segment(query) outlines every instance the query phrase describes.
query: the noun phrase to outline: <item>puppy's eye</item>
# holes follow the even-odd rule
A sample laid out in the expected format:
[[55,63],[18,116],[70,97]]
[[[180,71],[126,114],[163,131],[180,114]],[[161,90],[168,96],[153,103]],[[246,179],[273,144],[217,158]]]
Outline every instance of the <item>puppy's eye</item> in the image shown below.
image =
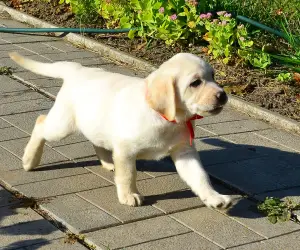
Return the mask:
[[190,84],[190,87],[194,87],[194,88],[199,86],[202,82],[200,79],[198,79],[194,81]]

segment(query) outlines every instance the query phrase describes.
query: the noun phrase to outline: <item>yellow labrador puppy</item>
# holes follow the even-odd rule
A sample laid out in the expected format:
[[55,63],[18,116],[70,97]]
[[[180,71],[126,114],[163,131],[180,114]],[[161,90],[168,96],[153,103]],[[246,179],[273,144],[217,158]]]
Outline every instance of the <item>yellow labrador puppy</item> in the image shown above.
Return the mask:
[[180,176],[208,207],[227,207],[231,202],[230,196],[220,194],[213,189],[208,176],[201,164],[198,153],[192,144],[193,134],[191,120],[204,116],[218,114],[227,102],[227,97],[224,91],[215,83],[213,69],[197,56],[186,53],[179,53],[164,63],[145,79],[108,72],[98,68],[89,68],[73,62],[42,63],[25,58],[16,53],[10,53],[10,57],[21,66],[35,73],[46,76],[63,79],[64,83],[49,114],[38,117],[29,142],[24,150],[23,163],[24,168],[27,172],[37,167],[40,162],[45,141],[58,141],[77,131],[81,132],[85,137],[93,143],[97,155],[103,166],[108,169],[115,170],[115,180],[119,203],[137,207],[143,203],[143,197],[139,192],[136,185],[136,159],[143,159],[159,160],[168,155],[172,158]]

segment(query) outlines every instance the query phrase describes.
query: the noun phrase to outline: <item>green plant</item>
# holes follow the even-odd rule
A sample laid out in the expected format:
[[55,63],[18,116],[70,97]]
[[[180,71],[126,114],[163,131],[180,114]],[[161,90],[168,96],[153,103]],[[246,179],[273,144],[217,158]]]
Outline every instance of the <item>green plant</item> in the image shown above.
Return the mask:
[[203,31],[204,22],[201,19],[197,11],[198,3],[194,0],[184,1],[186,0],[172,0],[168,1],[148,0],[142,1],[134,0],[130,0],[131,6],[135,14],[135,26],[140,28],[138,31],[129,33],[129,37],[133,38],[135,34],[146,39],[147,37],[164,40],[169,45],[179,41],[183,41],[187,43],[192,40],[199,37]]
[[221,11],[217,13],[220,18],[212,20],[207,19],[205,23],[205,27],[208,32],[204,35],[204,39],[209,42],[208,50],[208,54],[212,54],[213,58],[224,57],[223,62],[228,63],[232,55],[234,40],[235,42],[235,35],[236,23],[235,19],[231,18],[231,14],[225,12],[225,11]]
[[131,28],[133,23],[133,13],[131,9],[129,8],[128,1],[124,0],[119,1],[117,0],[102,0],[99,4],[98,11],[99,15],[105,20],[107,28],[114,28],[118,27],[123,28]]
[[256,51],[252,49],[254,43],[251,39],[245,26],[241,24],[237,28],[237,35],[236,33],[238,45],[240,46],[240,47],[237,52],[240,57],[247,61],[253,66],[258,68],[265,69],[271,64],[271,60],[270,56],[266,53],[264,53],[264,48],[260,51]]
[[276,78],[277,80],[282,81],[288,81],[292,79],[291,73],[287,72],[288,73],[282,73],[278,74],[278,76]]
[[283,201],[278,198],[270,197],[266,197],[266,198],[262,203],[258,204],[258,209],[263,213],[267,215],[269,221],[274,224],[278,222],[279,221],[287,221],[291,219],[297,220],[297,218],[293,213],[294,210],[299,210],[300,208],[300,203],[293,202],[292,200],[288,199],[284,201]]
[[70,4],[72,0],[58,0],[60,1],[57,3],[61,4],[65,4],[63,3],[67,4]]
[[3,66],[1,67],[0,68],[0,75],[10,75],[14,72],[12,72],[12,68],[11,67]]

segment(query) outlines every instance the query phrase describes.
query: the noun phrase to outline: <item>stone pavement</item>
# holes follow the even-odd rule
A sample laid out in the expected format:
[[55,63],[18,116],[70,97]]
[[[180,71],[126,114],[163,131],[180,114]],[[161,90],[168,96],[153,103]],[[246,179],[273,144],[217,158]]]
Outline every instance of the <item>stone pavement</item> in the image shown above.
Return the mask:
[[[0,178],[6,189],[15,190],[28,197],[47,198],[40,206],[41,210],[56,221],[53,225],[31,208],[27,209],[4,188],[0,188],[0,249],[86,249],[79,243],[71,245],[64,242],[65,234],[54,226],[60,223],[72,232],[82,236],[91,248],[104,249],[237,249],[299,249],[300,225],[293,222],[272,224],[255,209],[257,201],[271,195],[282,198],[290,196],[300,200],[299,178],[300,174],[300,137],[275,128],[266,123],[251,118],[228,107],[220,115],[197,121],[195,131],[196,137],[195,142],[205,167],[210,175],[217,190],[223,193],[234,195],[236,202],[235,206],[227,211],[220,211],[204,207],[202,202],[195,196],[178,176],[171,161],[167,159],[160,162],[138,162],[138,188],[146,197],[146,204],[141,207],[130,207],[118,204],[112,173],[101,168],[90,143],[81,135],[72,136],[60,142],[46,144],[42,162],[43,166],[32,172],[25,172],[21,165],[21,157],[38,114],[47,113],[53,104],[51,99],[31,89],[24,82],[29,83],[45,93],[56,95],[61,85],[61,81],[43,77],[27,71],[19,67],[8,58],[8,51],[16,51],[31,58],[47,62],[63,60],[69,60],[96,67],[101,67],[126,74],[139,75],[143,74],[116,64],[91,52],[77,48],[58,38],[39,35],[6,34],[0,32],[0,67],[9,66],[14,67],[14,74],[21,82],[9,76],[0,75]],[[26,25],[7,19],[0,19],[0,24],[10,27],[26,27]]]

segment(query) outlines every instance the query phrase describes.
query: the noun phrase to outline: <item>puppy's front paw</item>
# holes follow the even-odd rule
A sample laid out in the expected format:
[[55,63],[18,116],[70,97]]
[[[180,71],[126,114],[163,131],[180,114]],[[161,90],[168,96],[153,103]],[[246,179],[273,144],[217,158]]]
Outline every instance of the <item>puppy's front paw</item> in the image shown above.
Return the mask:
[[232,200],[230,196],[226,195],[222,195],[215,191],[211,191],[205,195],[202,196],[204,197],[201,197],[202,200],[207,207],[218,208],[227,208],[232,205]]
[[144,198],[143,196],[137,193],[130,193],[126,194],[122,194],[120,197],[119,195],[119,202],[122,204],[132,206],[141,206],[143,202]]

